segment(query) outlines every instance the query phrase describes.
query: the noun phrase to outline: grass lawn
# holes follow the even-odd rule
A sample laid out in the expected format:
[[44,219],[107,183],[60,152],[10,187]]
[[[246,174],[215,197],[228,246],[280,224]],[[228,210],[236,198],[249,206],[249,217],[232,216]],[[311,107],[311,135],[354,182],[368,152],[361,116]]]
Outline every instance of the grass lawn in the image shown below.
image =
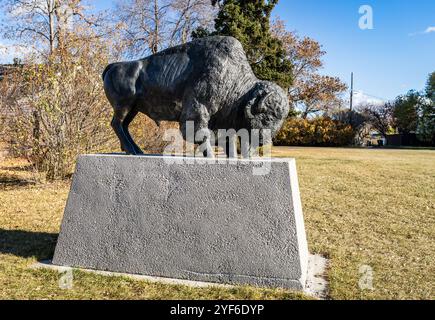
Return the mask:
[[[276,147],[273,154],[278,157],[296,157],[298,166],[301,191],[310,252],[326,255],[331,260],[328,275],[330,283],[330,298],[336,299],[435,299],[435,150],[390,150],[314,148],[294,148]],[[247,287],[225,288],[194,288],[137,281],[121,277],[107,277],[75,271],[73,289],[63,290],[59,288],[59,274],[54,271],[29,269],[39,259],[52,258],[70,182],[35,184],[31,182],[33,174],[21,159],[2,159],[0,163],[0,299],[159,299],[304,299],[303,295],[284,290],[272,290]],[[373,290],[361,290],[358,284],[361,277],[360,266],[369,265],[373,270]]]

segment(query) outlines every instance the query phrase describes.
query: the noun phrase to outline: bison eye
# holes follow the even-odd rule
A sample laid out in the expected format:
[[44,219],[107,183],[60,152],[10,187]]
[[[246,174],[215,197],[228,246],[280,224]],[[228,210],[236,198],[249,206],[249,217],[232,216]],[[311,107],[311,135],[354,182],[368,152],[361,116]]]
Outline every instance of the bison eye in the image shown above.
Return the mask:
[[276,100],[273,95],[269,95],[264,102],[264,104],[268,107],[272,107],[276,102]]
[[265,127],[267,127],[270,122],[268,118],[263,118],[261,121],[262,125]]

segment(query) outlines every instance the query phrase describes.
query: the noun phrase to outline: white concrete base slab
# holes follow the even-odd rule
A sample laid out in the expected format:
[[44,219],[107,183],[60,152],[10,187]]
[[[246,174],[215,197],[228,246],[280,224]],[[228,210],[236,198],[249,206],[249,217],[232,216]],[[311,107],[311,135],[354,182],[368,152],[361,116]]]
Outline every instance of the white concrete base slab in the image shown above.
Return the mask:
[[317,298],[322,300],[327,298],[329,294],[328,289],[328,282],[326,276],[327,269],[328,265],[328,260],[320,255],[309,255],[308,264],[308,273],[306,285],[304,291],[308,295],[313,296]]
[[[36,263],[30,267],[34,269],[48,269],[57,271],[60,273],[64,273],[70,270],[78,270],[105,276],[118,277],[125,277],[136,280],[141,281],[158,282],[173,285],[182,285],[200,288],[207,287],[216,287],[231,288],[235,285],[220,284],[218,283],[184,280],[150,276],[122,273],[94,270],[53,265],[50,259]],[[304,293],[318,299],[325,299],[328,294],[328,284],[326,278],[325,279],[327,264],[327,259],[319,255],[309,255],[308,266],[308,272],[306,286]]]

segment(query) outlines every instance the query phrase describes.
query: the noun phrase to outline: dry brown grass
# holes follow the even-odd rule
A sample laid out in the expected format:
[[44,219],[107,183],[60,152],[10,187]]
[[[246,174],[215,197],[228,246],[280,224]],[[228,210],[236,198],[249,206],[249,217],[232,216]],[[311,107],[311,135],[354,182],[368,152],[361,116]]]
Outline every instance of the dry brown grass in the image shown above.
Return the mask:
[[[341,299],[434,299],[435,292],[435,152],[428,150],[396,150],[309,148],[275,148],[275,156],[297,157],[302,197],[310,251],[328,255],[331,260],[329,275],[332,298]],[[372,266],[374,273],[374,290],[361,290],[358,285],[361,276],[359,269],[361,265]]]
[[[297,161],[310,251],[327,255],[331,260],[329,275],[332,299],[429,299],[435,296],[435,205],[435,151],[298,148],[274,148],[274,156],[295,157]],[[70,290],[61,290],[58,285],[59,273],[47,270],[33,270],[28,267],[39,259],[46,259],[52,256],[69,187],[69,182],[35,183],[35,176],[24,161],[15,159],[0,159],[0,298],[15,299],[251,299],[303,299],[302,295],[283,290],[272,290],[244,287],[231,289],[221,288],[193,288],[137,281],[120,277],[114,278],[80,272],[74,272],[74,287]],[[374,290],[361,290],[358,286],[360,265],[370,265],[374,270]]]

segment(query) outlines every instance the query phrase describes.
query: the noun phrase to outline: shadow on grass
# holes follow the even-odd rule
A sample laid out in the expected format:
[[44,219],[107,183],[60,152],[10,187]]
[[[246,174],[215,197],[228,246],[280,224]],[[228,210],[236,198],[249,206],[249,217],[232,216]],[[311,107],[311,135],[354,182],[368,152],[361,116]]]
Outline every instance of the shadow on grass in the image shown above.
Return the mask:
[[34,185],[38,184],[36,183],[38,182],[31,180],[22,178],[14,175],[10,175],[0,174],[0,188],[5,187],[24,187]]
[[43,260],[50,259],[53,257],[54,251],[58,236],[58,234],[50,233],[28,231],[16,230],[8,230],[0,229],[0,254],[10,254],[25,258],[35,257],[38,261]]
[[34,181],[29,180],[10,177],[7,179],[2,179],[5,177],[0,176],[0,187],[22,187],[34,185],[38,184]]
[[32,172],[34,171],[34,167],[31,165],[20,165],[22,166],[17,166],[3,167],[0,169],[8,171],[27,172]]

